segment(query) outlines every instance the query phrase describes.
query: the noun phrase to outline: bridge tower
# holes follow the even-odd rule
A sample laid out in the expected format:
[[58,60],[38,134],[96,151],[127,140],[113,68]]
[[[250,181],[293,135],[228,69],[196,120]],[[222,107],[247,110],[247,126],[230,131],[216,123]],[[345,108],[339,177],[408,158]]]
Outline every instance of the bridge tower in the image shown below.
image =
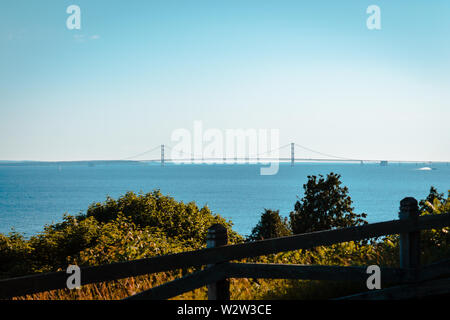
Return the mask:
[[295,152],[294,145],[296,144],[292,143],[291,144],[291,167],[293,167],[295,162]]
[[161,166],[164,166],[165,158],[165,147],[163,143],[161,146]]

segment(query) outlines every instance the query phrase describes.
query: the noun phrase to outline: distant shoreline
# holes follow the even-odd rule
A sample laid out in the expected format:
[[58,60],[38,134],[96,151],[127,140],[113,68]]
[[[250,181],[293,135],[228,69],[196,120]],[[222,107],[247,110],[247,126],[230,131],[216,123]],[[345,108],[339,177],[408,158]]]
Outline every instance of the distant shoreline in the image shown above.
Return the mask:
[[0,166],[43,166],[66,165],[89,165],[91,164],[96,165],[125,164],[136,164],[144,161],[121,160],[92,160],[70,161],[22,161],[0,161]]
[[[0,160],[0,167],[33,166],[52,166],[75,165],[95,167],[97,165],[113,165],[136,164],[148,165],[149,164],[160,164],[160,160],[84,160],[50,161],[28,160]],[[213,164],[218,165],[240,165],[244,164],[253,165],[262,165],[275,162],[286,164],[291,162],[288,160],[261,159],[257,162],[251,162],[239,159],[237,160],[228,160],[221,162],[210,160],[195,160],[190,163],[186,161],[174,161],[166,160],[164,165],[209,165]],[[450,161],[418,161],[396,160],[388,161],[389,165],[409,164],[412,165],[449,164]],[[299,161],[294,162],[299,165],[307,163],[326,164],[332,163],[339,164],[351,164],[360,165],[360,161],[326,160],[318,161],[314,159],[309,160]],[[367,161],[361,165],[380,165],[380,163],[375,161]]]

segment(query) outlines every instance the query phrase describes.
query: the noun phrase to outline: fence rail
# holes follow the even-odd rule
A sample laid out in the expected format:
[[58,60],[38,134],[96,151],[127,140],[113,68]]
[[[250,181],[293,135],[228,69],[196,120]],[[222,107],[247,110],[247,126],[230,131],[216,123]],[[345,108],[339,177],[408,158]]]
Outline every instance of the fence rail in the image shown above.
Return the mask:
[[[165,299],[207,285],[210,299],[229,299],[227,278],[271,278],[360,281],[367,277],[364,267],[255,264],[229,263],[229,261],[281,252],[310,248],[395,234],[400,234],[400,268],[382,268],[383,279],[401,283],[405,281],[431,279],[450,272],[450,262],[446,261],[435,265],[419,268],[419,240],[420,230],[442,228],[450,225],[450,214],[431,215],[419,217],[417,201],[413,198],[404,198],[400,204],[400,219],[354,227],[322,231],[232,245],[227,245],[226,230],[223,226],[214,225],[209,230],[206,249],[98,266],[81,268],[81,285],[108,281],[183,268],[209,266],[205,269],[130,297],[130,299]],[[68,275],[63,271],[0,280],[0,298],[7,298],[58,289],[65,289]],[[422,278],[417,274],[419,269],[422,273]]]

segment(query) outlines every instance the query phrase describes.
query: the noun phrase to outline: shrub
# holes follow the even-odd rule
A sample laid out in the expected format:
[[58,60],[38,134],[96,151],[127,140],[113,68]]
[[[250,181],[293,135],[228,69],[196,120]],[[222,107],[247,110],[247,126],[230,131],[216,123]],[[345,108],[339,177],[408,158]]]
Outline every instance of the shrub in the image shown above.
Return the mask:
[[249,240],[259,240],[287,236],[291,234],[287,218],[282,219],[279,214],[279,210],[275,211],[269,209],[265,209],[261,216],[260,220],[257,225],[253,229],[251,235],[249,236]]
[[[443,227],[445,228],[424,230],[421,233],[421,255],[422,263],[429,263],[450,256],[450,227]],[[443,194],[439,194],[435,188],[431,187],[429,194],[425,200],[420,201],[422,211],[421,212],[421,216],[427,215],[450,214],[450,189],[446,199]]]
[[183,202],[174,200],[172,197],[162,195],[158,189],[150,193],[138,195],[132,192],[128,192],[117,200],[108,197],[104,203],[97,203],[93,204],[89,207],[85,216],[79,218],[91,217],[100,222],[109,222],[114,220],[121,214],[128,218],[139,227],[149,227],[155,232],[161,232],[170,238],[176,238],[184,241],[199,242],[203,242],[206,236],[207,230],[213,223],[219,223],[227,227],[232,242],[238,241],[241,237],[231,229],[232,223],[226,220],[220,216],[212,213],[207,206],[199,209],[196,204],[192,202],[185,204]]
[[131,191],[116,200],[109,197],[105,202],[92,204],[85,213],[77,216],[64,215],[62,222],[44,227],[44,231],[26,240],[20,234],[0,235],[0,277],[9,277],[41,272],[49,272],[64,269],[68,264],[95,265],[197,249],[204,247],[207,230],[213,223],[220,223],[227,228],[230,243],[242,242],[243,238],[232,230],[232,223],[213,213],[206,207],[199,209],[193,201],[187,204],[176,201],[171,197],[163,195],[157,190],[150,193],[137,195]]

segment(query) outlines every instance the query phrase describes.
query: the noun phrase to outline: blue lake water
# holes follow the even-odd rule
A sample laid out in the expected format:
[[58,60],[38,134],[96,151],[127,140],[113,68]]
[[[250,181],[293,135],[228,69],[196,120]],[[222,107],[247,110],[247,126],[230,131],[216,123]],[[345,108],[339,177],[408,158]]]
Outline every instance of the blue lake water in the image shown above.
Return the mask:
[[450,166],[446,164],[433,164],[434,170],[417,170],[424,165],[394,163],[384,166],[373,164],[298,163],[293,167],[286,163],[281,164],[278,174],[271,176],[260,176],[261,165],[240,164],[230,165],[182,165],[168,164],[164,167],[154,164],[111,164],[90,166],[84,165],[54,165],[0,166],[0,233],[8,233],[12,228],[28,236],[41,232],[44,225],[60,221],[64,213],[76,214],[85,211],[91,203],[104,201],[107,195],[116,198],[128,191],[149,192],[158,188],[164,193],[184,202],[195,201],[199,206],[208,205],[213,212],[233,221],[235,230],[242,234],[249,234],[258,221],[264,208],[279,209],[282,216],[288,216],[298,198],[303,196],[303,185],[306,181],[308,175],[326,174],[332,171],[341,174],[343,185],[347,186],[357,213],[365,212],[369,222],[397,219],[399,202],[403,197],[412,196],[419,200],[426,197],[431,185],[446,194],[450,186]]

